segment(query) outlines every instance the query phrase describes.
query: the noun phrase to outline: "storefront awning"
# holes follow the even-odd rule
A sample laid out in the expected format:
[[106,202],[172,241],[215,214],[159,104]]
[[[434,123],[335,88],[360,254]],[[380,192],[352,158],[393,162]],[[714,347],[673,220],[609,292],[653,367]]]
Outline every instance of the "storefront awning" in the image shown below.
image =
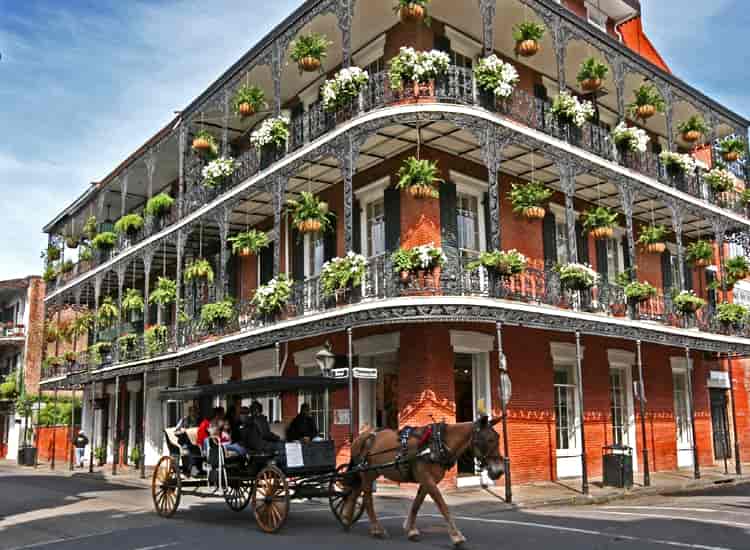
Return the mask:
[[185,387],[175,387],[162,389],[159,396],[162,401],[184,401],[198,399],[205,396],[229,395],[238,396],[260,396],[277,394],[287,392],[316,391],[341,387],[346,384],[346,380],[335,380],[330,378],[314,376],[296,377],[286,377],[272,376],[240,381],[235,381],[222,384],[216,384]]

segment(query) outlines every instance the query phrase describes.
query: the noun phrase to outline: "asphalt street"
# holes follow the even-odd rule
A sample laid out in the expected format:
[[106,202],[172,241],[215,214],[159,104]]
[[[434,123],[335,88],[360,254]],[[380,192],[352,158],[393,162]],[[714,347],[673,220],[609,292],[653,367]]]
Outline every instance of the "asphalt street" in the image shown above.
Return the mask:
[[[445,524],[428,499],[417,523],[423,534],[418,542],[408,542],[401,527],[411,501],[383,496],[376,501],[379,515],[390,536],[388,540],[371,539],[368,534],[368,522],[364,518],[349,533],[342,531],[324,501],[294,502],[288,522],[278,535],[260,533],[249,509],[235,514],[219,499],[202,499],[186,496],[174,519],[161,519],[153,512],[149,491],[136,485],[115,484],[85,475],[66,476],[0,466],[0,549],[149,550],[179,548],[218,550],[255,547],[277,550],[296,548],[323,549],[339,548],[376,549],[451,548]],[[631,499],[598,506],[571,506],[512,511],[502,504],[465,502],[451,507],[458,524],[468,541],[464,548],[549,550],[661,549],[747,550],[750,546],[750,485],[727,485],[692,494]]]

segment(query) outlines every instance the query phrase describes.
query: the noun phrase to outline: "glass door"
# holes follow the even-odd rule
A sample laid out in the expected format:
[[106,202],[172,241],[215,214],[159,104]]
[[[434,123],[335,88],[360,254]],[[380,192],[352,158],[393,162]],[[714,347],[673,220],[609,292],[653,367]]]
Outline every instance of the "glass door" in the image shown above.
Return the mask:
[[[454,378],[456,402],[456,422],[473,422],[483,414],[491,414],[489,358],[487,353],[455,353]],[[473,456],[469,450],[458,459],[458,476],[476,477],[476,483],[480,482],[478,476],[479,472]]]
[[556,365],[554,369],[554,398],[557,468],[557,478],[581,476],[581,444],[580,439],[577,389],[574,365]]
[[687,370],[673,371],[674,412],[675,418],[677,446],[677,457],[678,467],[688,467],[693,466],[692,426],[691,428],[689,401],[687,386]]

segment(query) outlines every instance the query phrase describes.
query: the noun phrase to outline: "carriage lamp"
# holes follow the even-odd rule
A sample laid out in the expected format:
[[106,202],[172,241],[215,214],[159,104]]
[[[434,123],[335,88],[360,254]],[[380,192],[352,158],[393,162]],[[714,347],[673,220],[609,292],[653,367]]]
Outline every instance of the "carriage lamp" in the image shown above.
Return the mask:
[[332,351],[332,346],[329,341],[326,341],[323,348],[315,355],[316,362],[323,376],[329,377],[336,363],[336,357]]

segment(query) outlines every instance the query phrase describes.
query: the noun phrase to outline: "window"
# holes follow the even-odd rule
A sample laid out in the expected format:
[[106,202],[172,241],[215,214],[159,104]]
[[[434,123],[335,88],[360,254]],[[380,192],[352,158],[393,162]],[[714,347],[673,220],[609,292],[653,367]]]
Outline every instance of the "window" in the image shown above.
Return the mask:
[[473,62],[471,58],[466,56],[461,53],[451,50],[449,54],[451,58],[451,64],[461,68],[471,69],[473,65]]
[[308,234],[304,236],[305,258],[305,278],[316,277],[320,272],[325,261],[325,254],[324,239],[322,234],[319,233],[315,234]]
[[567,226],[564,219],[556,216],[555,225],[555,236],[558,262],[564,263],[568,257],[568,233]]
[[385,253],[385,221],[384,200],[381,198],[368,203],[365,208],[366,224],[366,246],[364,249],[369,257],[381,255]]
[[610,372],[610,395],[611,407],[612,429],[612,443],[615,445],[625,445],[628,440],[627,427],[627,408],[625,389],[624,372],[620,369],[612,369]]
[[[324,438],[327,438],[329,434],[328,412],[328,397],[325,391],[314,391],[300,392],[298,395],[298,410],[304,402],[310,405],[310,413],[319,431]],[[320,369],[316,366],[314,367],[308,367],[300,368],[299,372],[301,376],[320,376]]]
[[565,366],[555,366],[554,375],[554,405],[556,420],[556,449],[561,450],[577,449],[577,432],[576,391],[575,378],[572,365]]
[[385,71],[385,62],[383,57],[381,57],[367,64],[363,69],[371,76],[379,73]]
[[457,215],[458,237],[458,245],[460,249],[473,255],[477,254],[480,250],[479,219],[479,200],[477,196],[472,195],[465,193],[457,193]]
[[608,18],[607,14],[595,6],[594,6],[587,2],[586,6],[587,8],[587,15],[589,23],[603,31],[607,33],[607,24]]
[[607,271],[610,281],[615,281],[615,277],[624,271],[624,263],[622,246],[622,241],[618,239],[610,239],[606,241],[607,265]]
[[669,258],[670,264],[671,276],[672,286],[675,288],[679,288],[679,283],[681,279],[681,273],[679,261],[678,256],[674,254],[670,254]]
[[688,447],[692,446],[692,435],[687,392],[687,371],[673,371],[674,410],[677,433],[678,445],[684,447]]

